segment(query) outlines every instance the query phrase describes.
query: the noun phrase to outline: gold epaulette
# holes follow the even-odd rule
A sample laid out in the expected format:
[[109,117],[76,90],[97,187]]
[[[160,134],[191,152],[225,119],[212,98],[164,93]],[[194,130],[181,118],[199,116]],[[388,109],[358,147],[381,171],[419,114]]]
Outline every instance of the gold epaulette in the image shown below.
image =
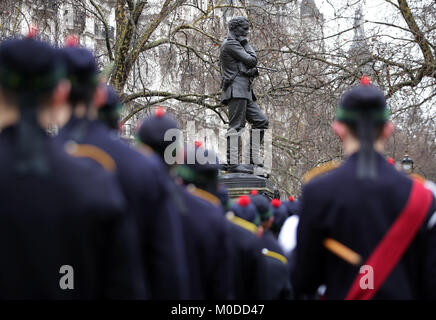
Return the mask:
[[257,234],[258,228],[256,225],[248,221],[234,215],[234,213],[230,211],[226,215],[227,220],[243,228],[244,229],[249,231],[253,233],[253,234]]
[[220,206],[221,202],[220,202],[219,198],[218,198],[212,194],[204,190],[198,188],[193,185],[188,185],[187,188],[188,192],[216,206]]
[[288,262],[287,258],[284,256],[276,252],[269,250],[265,248],[263,249],[262,250],[262,255],[263,253],[266,257],[267,256],[271,257],[280,261],[284,264],[287,264]]
[[425,184],[426,178],[424,178],[424,177],[420,175],[415,173],[411,173],[410,175],[409,173],[409,177],[413,180],[415,180],[422,184]]
[[326,173],[330,171],[339,167],[340,166],[340,162],[335,160],[333,160],[313,168],[306,172],[302,177],[303,183],[306,183],[318,176]]
[[362,263],[362,259],[360,255],[336,240],[335,240],[331,238],[326,238],[323,242],[324,247],[333,253],[347,262],[353,265],[359,265]]
[[105,170],[111,172],[116,170],[116,164],[114,160],[111,156],[101,149],[93,145],[87,144],[78,144],[74,142],[70,141],[65,144],[65,149],[68,154],[74,157],[84,158],[88,158],[93,160],[103,167]]

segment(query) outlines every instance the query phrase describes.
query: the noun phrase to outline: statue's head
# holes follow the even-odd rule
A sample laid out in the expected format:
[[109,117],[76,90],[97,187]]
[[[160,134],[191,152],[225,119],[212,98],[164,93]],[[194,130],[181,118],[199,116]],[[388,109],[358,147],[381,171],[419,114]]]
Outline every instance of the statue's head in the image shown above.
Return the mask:
[[231,19],[229,23],[229,31],[233,33],[237,36],[246,36],[248,33],[249,27],[249,23],[247,18],[242,16],[238,16]]

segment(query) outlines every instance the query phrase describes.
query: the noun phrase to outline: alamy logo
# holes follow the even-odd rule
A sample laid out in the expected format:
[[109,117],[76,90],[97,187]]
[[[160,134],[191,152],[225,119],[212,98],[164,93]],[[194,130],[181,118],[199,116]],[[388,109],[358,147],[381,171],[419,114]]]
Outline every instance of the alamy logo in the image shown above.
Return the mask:
[[68,265],[62,265],[59,271],[60,274],[63,274],[59,281],[59,285],[62,290],[67,290],[67,289],[71,290],[74,289],[74,271],[72,266]]
[[[242,130],[238,132],[234,130],[225,131],[224,129],[213,130],[211,129],[204,129],[196,130],[194,121],[188,121],[187,126],[185,130],[175,129],[170,129],[165,132],[164,141],[171,142],[166,148],[164,154],[164,160],[168,165],[179,164],[193,164],[197,162],[201,164],[215,164],[218,156],[219,163],[236,164],[240,163],[247,164],[262,164],[267,168],[271,168],[272,164],[272,129],[260,129]],[[188,146],[193,146],[195,141],[201,141],[204,148],[213,150],[215,154],[205,155],[202,150],[190,149],[184,149],[185,137]]]
[[360,279],[360,283],[359,284],[361,289],[365,290],[368,289],[374,289],[374,271],[372,267],[368,265],[362,265],[358,273],[363,274]]

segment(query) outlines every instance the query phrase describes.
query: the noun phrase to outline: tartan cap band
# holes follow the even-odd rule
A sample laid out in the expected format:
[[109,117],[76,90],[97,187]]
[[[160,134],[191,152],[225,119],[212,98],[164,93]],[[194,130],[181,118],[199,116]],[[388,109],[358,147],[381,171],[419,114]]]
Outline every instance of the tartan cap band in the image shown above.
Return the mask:
[[339,106],[336,111],[336,115],[335,119],[341,121],[357,122],[361,116],[365,113],[369,114],[370,118],[376,121],[385,122],[389,119],[390,114],[388,109],[378,110],[357,111],[353,110],[348,110],[344,108],[341,106]]

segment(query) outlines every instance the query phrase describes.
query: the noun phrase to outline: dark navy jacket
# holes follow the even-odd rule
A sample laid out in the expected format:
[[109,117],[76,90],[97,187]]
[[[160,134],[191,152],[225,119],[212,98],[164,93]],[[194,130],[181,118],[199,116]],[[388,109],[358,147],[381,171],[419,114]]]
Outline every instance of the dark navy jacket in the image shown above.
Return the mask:
[[[297,238],[296,263],[292,281],[297,293],[313,293],[321,284],[325,284],[327,288],[325,295],[327,299],[343,299],[348,292],[360,268],[349,264],[323,248],[322,241],[327,237],[333,238],[359,254],[365,262],[369,256],[403,209],[409,197],[412,181],[389,164],[381,155],[377,154],[378,179],[374,180],[360,180],[356,178],[357,152],[348,158],[340,167],[325,175],[312,180],[303,188],[302,201],[302,209]],[[428,217],[410,246],[376,295],[374,299],[403,299],[436,298],[436,228],[428,228],[428,219],[436,209],[434,201],[429,212]]]
[[[18,175],[14,169],[16,161],[16,127],[4,128],[0,135],[0,249],[2,256],[0,260],[0,299],[90,299],[113,298],[122,299],[143,298],[144,290],[139,251],[134,249],[138,241],[135,235],[135,229],[125,210],[125,202],[117,183],[102,169],[89,166],[89,163],[73,158],[65,153],[63,147],[48,137],[43,142],[50,172],[46,175]],[[60,272],[63,265],[72,266],[73,289],[61,290],[60,285],[61,277],[66,274]]]
[[[228,231],[228,225],[219,206],[213,204],[205,199],[198,196],[197,189],[183,186],[177,186],[176,190],[182,201],[179,207],[182,224],[184,232],[185,246],[187,251],[190,285],[190,299],[197,299],[218,300],[231,299],[233,295],[231,284],[232,279]],[[206,191],[199,190],[201,194]]]
[[267,290],[266,262],[262,252],[262,246],[259,238],[252,232],[232,222],[229,221],[232,259],[233,274],[234,296],[235,300],[262,300],[267,298]]
[[275,300],[292,299],[292,292],[289,274],[290,274],[289,263],[274,235],[270,230],[266,230],[260,239],[262,244],[264,257],[265,257],[266,263],[267,291],[266,299]]
[[188,297],[187,273],[183,237],[177,209],[171,197],[169,186],[170,181],[161,161],[157,156],[142,154],[120,140],[100,121],[81,120],[73,118],[60,132],[59,139],[66,141],[71,139],[81,144],[85,143],[97,146],[109,154],[114,160],[117,166],[116,170],[119,183],[128,203],[129,209],[136,217],[138,225],[145,268],[146,279],[149,285],[151,299],[183,299]]

